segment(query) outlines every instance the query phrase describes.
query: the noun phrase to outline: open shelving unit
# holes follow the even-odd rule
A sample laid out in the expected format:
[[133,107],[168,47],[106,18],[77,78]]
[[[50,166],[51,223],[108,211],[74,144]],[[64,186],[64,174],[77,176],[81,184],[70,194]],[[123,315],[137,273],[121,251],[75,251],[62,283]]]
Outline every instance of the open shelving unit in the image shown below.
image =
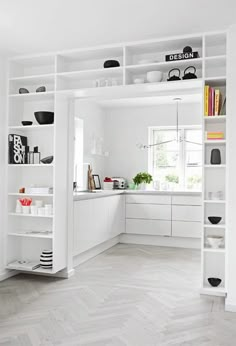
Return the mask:
[[[67,267],[66,245],[68,234],[66,217],[67,213],[67,152],[69,100],[75,98],[127,98],[131,96],[157,96],[168,102],[178,95],[194,96],[204,95],[204,85],[208,84],[214,87],[226,89],[226,32],[209,33],[136,42],[57,52],[48,54],[18,57],[12,58],[9,63],[8,118],[8,132],[27,136],[31,146],[39,145],[42,156],[54,155],[53,165],[7,165],[8,175],[8,225],[6,259],[6,264],[25,257],[33,260],[38,259],[43,249],[53,249],[53,269],[48,271],[37,269],[33,272],[53,274]],[[228,249],[211,250],[206,244],[206,234],[227,234],[227,221],[225,215],[227,196],[222,200],[208,200],[209,188],[216,188],[214,177],[218,176],[222,181],[220,188],[224,186],[227,167],[226,157],[227,137],[220,141],[206,141],[203,137],[203,192],[202,275],[201,292],[208,294],[217,294],[221,295],[225,293],[225,257]],[[36,218],[14,215],[15,201],[25,195],[18,192],[20,187],[39,184],[53,187],[53,194],[27,195],[34,200],[39,198],[53,204],[54,213],[51,218],[37,217],[39,222],[35,223]],[[190,46],[199,53],[199,58],[177,61],[165,62],[165,55],[182,52],[184,46]],[[220,116],[203,117],[203,134],[207,128],[214,130],[222,127],[226,134],[226,114]],[[40,110],[54,111],[55,116],[55,124],[40,126],[34,119],[34,112]],[[221,149],[222,164],[218,166],[210,165],[210,152],[215,146]],[[163,71],[163,80],[159,83],[148,83],[146,77],[148,71]],[[209,224],[207,219],[208,213],[222,213],[222,224],[214,226]],[[195,66],[198,79],[182,80],[183,72],[189,66]],[[217,288],[210,287],[206,278],[214,275],[222,275],[222,285]],[[169,71],[173,68],[179,68],[181,72],[181,81],[167,81]],[[104,69],[104,61],[114,59],[119,61],[120,67]],[[26,233],[31,230],[36,231],[41,229],[53,231],[50,236]],[[32,120],[34,125],[26,127],[21,125],[21,120]],[[20,87],[28,88],[29,94],[17,93]],[[46,92],[36,93],[38,86],[46,86]],[[144,84],[134,84],[135,78],[144,78]],[[25,234],[19,233],[19,227],[26,230]],[[221,271],[215,273],[214,266]]]
[[[227,203],[226,188],[227,166],[226,158],[227,142],[227,137],[226,126],[227,118],[226,114],[214,116],[205,116],[205,94],[203,91],[203,134],[204,138],[203,153],[204,166],[203,169],[203,189],[202,193],[203,203],[203,219],[202,242],[202,280],[201,293],[211,295],[226,296],[226,272],[225,267],[227,252],[226,244],[227,230],[227,222],[226,213]],[[203,68],[203,79],[204,85],[219,89],[224,98],[226,95],[226,88],[227,84],[226,77],[226,43],[227,37],[226,33],[206,34],[203,41],[203,57],[204,61]],[[223,239],[223,244],[218,248],[211,248],[207,240],[207,236],[221,236]],[[221,164],[215,165],[210,163],[211,151],[214,147],[221,151]],[[209,131],[216,132],[220,131],[224,133],[224,138],[217,140],[209,140],[205,139],[205,132]],[[208,281],[208,277],[217,277],[221,279],[221,284],[217,287],[211,287]],[[219,216],[222,218],[219,224],[211,224],[208,219],[209,216]],[[220,195],[217,196],[220,190]]]

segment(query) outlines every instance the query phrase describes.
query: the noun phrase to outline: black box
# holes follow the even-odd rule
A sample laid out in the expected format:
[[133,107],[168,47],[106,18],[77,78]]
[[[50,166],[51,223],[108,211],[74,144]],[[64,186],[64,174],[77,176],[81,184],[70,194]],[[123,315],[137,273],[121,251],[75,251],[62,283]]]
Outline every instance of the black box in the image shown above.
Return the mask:
[[8,142],[9,150],[8,148],[9,154],[9,164],[24,164],[25,162],[25,148],[27,145],[27,137],[15,134],[9,134],[8,138]]
[[199,56],[198,52],[188,52],[184,53],[182,52],[180,53],[176,53],[168,55],[165,56],[166,61],[174,61],[185,60],[199,58]]

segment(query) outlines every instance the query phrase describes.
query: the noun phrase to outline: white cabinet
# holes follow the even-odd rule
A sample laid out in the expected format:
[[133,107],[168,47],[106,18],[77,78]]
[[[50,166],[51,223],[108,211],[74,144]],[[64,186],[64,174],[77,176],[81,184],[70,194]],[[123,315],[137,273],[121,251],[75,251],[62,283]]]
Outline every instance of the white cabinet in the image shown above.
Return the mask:
[[171,221],[160,220],[156,220],[130,219],[126,219],[126,233],[133,234],[152,235],[167,236],[171,236]]
[[124,196],[119,195],[107,197],[98,198],[74,202],[74,219],[73,242],[73,255],[77,255],[98,245],[124,232],[125,215],[124,200]]
[[163,195],[149,195],[140,194],[136,195],[127,195],[126,198],[126,204],[159,204],[170,205],[171,203],[171,196]]
[[181,237],[196,238],[200,238],[201,236],[201,223],[199,222],[190,222],[176,221],[172,221],[172,236],[175,237]]
[[202,211],[202,207],[198,206],[187,206],[189,205],[180,206],[172,205],[172,220],[181,221],[192,221],[199,222],[201,221]]
[[187,205],[196,206],[200,206],[202,205],[201,196],[189,196],[183,195],[177,196],[173,195],[172,198],[172,205]]
[[170,220],[171,218],[171,205],[162,205],[142,204],[127,204],[126,207],[126,218],[143,219]]

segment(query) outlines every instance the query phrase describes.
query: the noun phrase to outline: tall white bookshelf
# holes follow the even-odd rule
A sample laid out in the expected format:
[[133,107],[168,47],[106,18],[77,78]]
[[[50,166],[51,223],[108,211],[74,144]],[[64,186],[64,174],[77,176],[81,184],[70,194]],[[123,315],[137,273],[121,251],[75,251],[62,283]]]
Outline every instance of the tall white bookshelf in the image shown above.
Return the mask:
[[[15,57],[9,61],[8,120],[8,133],[27,135],[31,146],[39,146],[42,156],[55,155],[52,165],[7,165],[8,177],[8,224],[6,238],[6,265],[17,259],[38,259],[42,250],[52,248],[54,257],[53,269],[48,272],[53,274],[67,267],[67,258],[73,254],[67,254],[68,233],[67,226],[67,201],[69,188],[67,182],[68,176],[67,167],[69,124],[69,108],[70,100],[76,98],[121,98],[137,96],[159,96],[168,101],[179,95],[185,95],[191,97],[198,95],[204,96],[204,84],[225,89],[226,85],[226,32],[207,33],[154,40],[150,40],[57,52],[39,55]],[[211,249],[207,246],[206,239],[207,234],[227,236],[227,222],[225,212],[227,204],[225,185],[227,165],[226,159],[227,137],[220,142],[206,141],[204,136],[203,141],[203,179],[202,204],[203,208],[202,257],[202,270],[201,293],[225,295],[225,270],[226,248]],[[35,184],[48,185],[53,186],[53,193],[46,195],[28,195],[33,201],[37,198],[53,204],[54,213],[51,218],[14,215],[15,202],[20,196],[18,188]],[[182,52],[184,46],[190,46],[200,54],[197,59],[165,62],[165,55]],[[226,133],[226,114],[218,117],[203,117],[203,131],[221,129]],[[34,119],[35,110],[45,110],[54,111],[55,117],[54,124],[41,126]],[[210,149],[220,147],[222,154],[222,165],[213,167],[209,162]],[[146,83],[146,72],[155,70],[163,71],[163,79],[161,83]],[[194,65],[198,79],[182,80],[184,68]],[[168,72],[175,67],[181,69],[181,80],[168,82]],[[217,288],[211,288],[206,279],[216,275],[222,277],[222,284]],[[208,200],[209,191],[217,191],[222,189],[225,193],[222,200]],[[222,222],[216,226],[210,225],[207,221],[209,214],[222,215]],[[119,60],[120,67],[104,69],[102,64],[109,59]],[[39,229],[52,230],[52,234],[24,234],[23,230],[31,229],[35,230]],[[21,126],[21,120],[33,120],[33,126],[25,127]],[[43,85],[47,87],[47,91],[43,93],[36,93],[36,88]],[[20,86],[29,89],[30,94],[18,94]],[[145,84],[134,84],[136,78],[144,78]],[[42,268],[36,271],[46,273]]]

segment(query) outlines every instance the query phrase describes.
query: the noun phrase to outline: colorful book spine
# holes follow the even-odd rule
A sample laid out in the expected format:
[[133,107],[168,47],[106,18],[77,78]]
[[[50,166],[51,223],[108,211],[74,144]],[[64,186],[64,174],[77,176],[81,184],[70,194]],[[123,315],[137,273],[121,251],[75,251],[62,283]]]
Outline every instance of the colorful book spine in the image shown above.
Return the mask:
[[207,85],[205,85],[205,100],[204,115],[207,116],[209,115],[209,86]]
[[217,115],[215,116],[219,115],[220,111],[220,91],[221,90],[217,89],[215,91],[215,105],[214,109],[215,107],[214,115]]
[[209,140],[214,139],[212,140],[219,139],[224,139],[224,133],[221,131],[217,132],[207,132],[207,139]]

